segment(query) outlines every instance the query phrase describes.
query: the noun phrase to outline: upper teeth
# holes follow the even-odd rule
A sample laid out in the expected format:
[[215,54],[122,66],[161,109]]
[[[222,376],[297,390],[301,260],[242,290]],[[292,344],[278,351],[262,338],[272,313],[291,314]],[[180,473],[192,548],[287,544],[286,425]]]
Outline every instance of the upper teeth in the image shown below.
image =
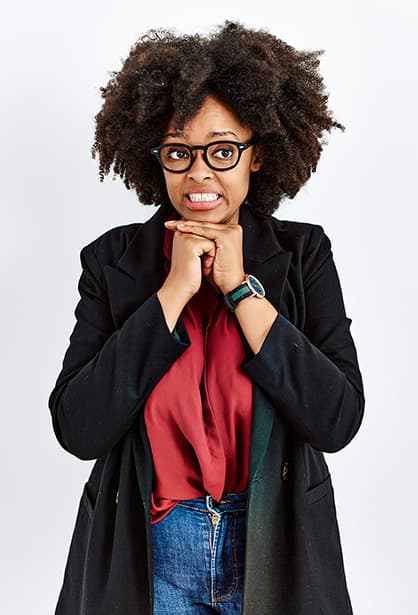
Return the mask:
[[218,199],[219,195],[215,193],[192,193],[188,195],[188,197],[192,202],[207,201],[213,201]]

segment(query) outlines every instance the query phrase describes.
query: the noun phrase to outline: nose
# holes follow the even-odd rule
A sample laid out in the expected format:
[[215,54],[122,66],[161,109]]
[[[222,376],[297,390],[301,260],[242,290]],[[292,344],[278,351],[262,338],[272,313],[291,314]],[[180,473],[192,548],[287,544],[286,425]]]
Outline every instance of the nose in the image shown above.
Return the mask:
[[199,150],[195,150],[194,155],[194,159],[193,163],[191,167],[187,173],[187,177],[199,183],[207,179],[213,178],[214,175],[212,170],[206,163],[203,157],[203,151]]

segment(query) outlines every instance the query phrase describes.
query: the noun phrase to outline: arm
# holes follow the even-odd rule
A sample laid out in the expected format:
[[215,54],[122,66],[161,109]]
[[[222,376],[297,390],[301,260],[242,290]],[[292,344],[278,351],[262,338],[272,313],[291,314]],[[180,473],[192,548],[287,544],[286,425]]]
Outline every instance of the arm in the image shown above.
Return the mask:
[[128,318],[120,329],[115,330],[102,277],[102,267],[95,254],[94,245],[90,244],[81,251],[80,257],[83,270],[79,282],[80,300],[75,310],[76,322],[64,359],[62,368],[49,399],[54,431],[59,442],[66,450],[82,459],[94,459],[108,452],[131,427],[141,406],[156,383],[188,346],[189,342],[185,331],[179,322],[178,335],[172,335],[167,326],[161,306],[155,293]]
[[245,362],[241,367],[263,391],[269,396],[295,432],[304,440],[320,451],[333,452],[342,448],[354,437],[360,426],[364,411],[364,398],[362,380],[357,360],[356,350],[350,332],[351,320],[346,317],[341,288],[332,255],[330,242],[320,226],[315,225],[304,259],[303,280],[306,310],[306,322],[303,332],[281,314],[276,317],[259,352]]
[[247,342],[254,354],[257,354],[260,350],[278,314],[274,306],[265,298],[250,297],[244,299],[239,303],[234,312]]

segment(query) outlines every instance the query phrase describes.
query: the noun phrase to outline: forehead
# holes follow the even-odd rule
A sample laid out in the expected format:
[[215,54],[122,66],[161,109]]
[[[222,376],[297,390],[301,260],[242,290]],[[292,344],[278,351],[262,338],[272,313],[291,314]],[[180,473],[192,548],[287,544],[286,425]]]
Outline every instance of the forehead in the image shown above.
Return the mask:
[[165,137],[180,137],[193,139],[198,138],[223,137],[235,139],[241,139],[246,138],[250,135],[251,131],[241,123],[237,116],[221,102],[213,96],[207,96],[197,114],[189,121],[184,126],[181,130],[175,128],[174,118],[171,119],[168,125]]

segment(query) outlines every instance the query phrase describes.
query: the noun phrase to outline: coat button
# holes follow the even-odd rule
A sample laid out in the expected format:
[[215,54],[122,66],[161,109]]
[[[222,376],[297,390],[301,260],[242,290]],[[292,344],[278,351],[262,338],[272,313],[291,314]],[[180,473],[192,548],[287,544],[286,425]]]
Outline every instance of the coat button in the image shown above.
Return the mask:
[[284,481],[288,476],[289,468],[289,462],[287,461],[283,461],[281,471],[281,476]]
[[115,499],[115,503],[118,504],[119,495],[119,491],[117,491]]

